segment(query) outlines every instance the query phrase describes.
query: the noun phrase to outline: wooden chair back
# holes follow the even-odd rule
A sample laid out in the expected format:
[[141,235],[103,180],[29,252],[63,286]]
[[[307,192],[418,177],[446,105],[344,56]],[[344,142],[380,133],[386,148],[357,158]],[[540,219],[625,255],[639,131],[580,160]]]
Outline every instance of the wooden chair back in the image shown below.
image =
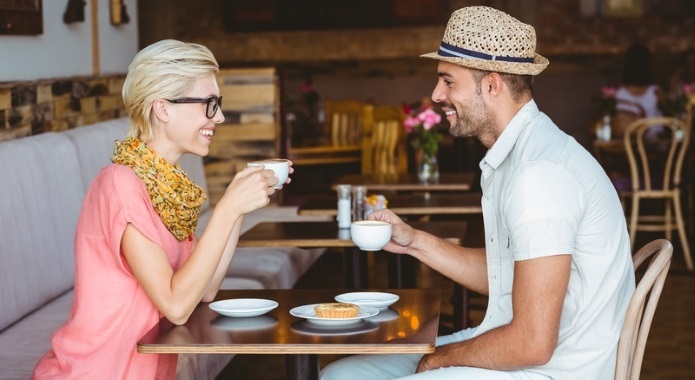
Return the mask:
[[[632,199],[628,222],[631,244],[635,244],[637,231],[662,231],[666,233],[666,238],[670,240],[672,231],[677,230],[680,238],[687,268],[692,271],[693,267],[681,204],[681,178],[683,165],[690,138],[690,127],[681,119],[670,117],[653,117],[638,120],[629,126],[624,137],[624,144],[630,168],[631,186],[629,195]],[[643,200],[663,199],[665,206],[658,212],[650,211],[640,206]],[[661,128],[658,138],[646,137],[653,128]]]
[[[639,119],[631,124],[626,131],[623,140],[630,167],[632,192],[647,192],[653,195],[663,194],[677,189],[681,183],[681,173],[686,151],[690,140],[690,129],[683,120],[671,117],[652,117]],[[651,128],[664,128],[657,139],[651,139],[647,137]]]
[[328,99],[324,101],[325,122],[331,138],[331,144],[334,146],[360,146],[362,131],[364,129],[365,117],[367,104],[354,99],[336,100]]
[[633,257],[634,270],[637,271],[641,264],[650,259],[646,270],[638,283],[630,301],[621,332],[618,345],[615,375],[615,380],[638,380],[640,375],[644,352],[653,317],[667,276],[671,261],[673,250],[672,244],[667,239],[659,239],[649,243],[639,250]]
[[405,132],[403,124],[405,115],[400,107],[387,105],[374,106],[370,104],[367,109],[367,115],[362,141],[362,174],[385,175],[393,175],[407,172],[407,152],[405,144]]

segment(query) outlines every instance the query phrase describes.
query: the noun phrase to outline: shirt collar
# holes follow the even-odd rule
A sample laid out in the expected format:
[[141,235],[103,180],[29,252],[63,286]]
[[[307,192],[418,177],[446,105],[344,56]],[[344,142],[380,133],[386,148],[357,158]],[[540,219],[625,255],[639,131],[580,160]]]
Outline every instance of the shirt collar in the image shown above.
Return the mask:
[[481,170],[486,164],[495,169],[503,162],[511,151],[525,127],[529,122],[539,114],[539,110],[534,100],[532,98],[528,103],[524,105],[510,121],[504,129],[502,133],[494,144],[488,151],[480,164]]

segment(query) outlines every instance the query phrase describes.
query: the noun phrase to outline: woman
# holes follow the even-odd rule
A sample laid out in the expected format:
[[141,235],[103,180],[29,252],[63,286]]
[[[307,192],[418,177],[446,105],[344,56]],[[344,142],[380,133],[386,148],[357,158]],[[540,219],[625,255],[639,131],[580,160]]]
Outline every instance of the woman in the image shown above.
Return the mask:
[[69,319],[52,337],[52,347],[37,364],[32,378],[97,378],[132,379],[175,378],[177,355],[140,354],[136,352],[136,342],[163,317],[176,324],[184,324],[198,303],[211,301],[217,292],[233,256],[244,214],[267,205],[277,178],[263,166],[247,168],[237,174],[216,206],[204,232],[199,240],[194,234],[201,206],[206,197],[204,191],[189,179],[176,163],[183,153],[207,156],[216,124],[224,121],[216,78],[218,64],[210,51],[204,46],[172,40],[164,40],[149,46],[138,53],[131,64],[123,88],[123,99],[132,123],[126,140],[116,143],[112,164],[104,168],[96,177],[86,195],[78,223],[75,241],[75,296]]
[[[663,94],[660,86],[652,82],[652,75],[651,54],[647,46],[636,42],[628,48],[624,56],[623,83],[617,90],[615,95],[617,116],[613,119],[613,138],[622,138],[627,127],[637,119],[647,117],[657,117],[662,116]],[[663,128],[659,127],[649,131],[648,136],[652,137]]]

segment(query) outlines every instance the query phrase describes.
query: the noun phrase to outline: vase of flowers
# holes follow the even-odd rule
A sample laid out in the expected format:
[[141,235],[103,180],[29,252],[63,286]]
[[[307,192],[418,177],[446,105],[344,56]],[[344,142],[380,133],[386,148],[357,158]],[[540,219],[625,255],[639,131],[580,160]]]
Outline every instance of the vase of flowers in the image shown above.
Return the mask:
[[430,102],[423,102],[414,108],[409,105],[404,106],[404,111],[406,115],[404,126],[409,136],[410,143],[415,150],[416,166],[417,174],[420,181],[425,182],[436,182],[439,178],[439,169],[437,159],[437,155],[442,137],[441,133],[433,128],[441,122],[441,115],[434,111]]

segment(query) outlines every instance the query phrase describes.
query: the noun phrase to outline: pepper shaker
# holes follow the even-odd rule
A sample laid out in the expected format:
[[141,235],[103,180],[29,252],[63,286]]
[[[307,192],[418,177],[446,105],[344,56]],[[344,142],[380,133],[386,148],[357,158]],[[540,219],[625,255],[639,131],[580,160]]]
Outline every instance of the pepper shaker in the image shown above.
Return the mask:
[[365,204],[366,200],[367,190],[366,186],[352,186],[352,221],[357,221],[365,219]]

